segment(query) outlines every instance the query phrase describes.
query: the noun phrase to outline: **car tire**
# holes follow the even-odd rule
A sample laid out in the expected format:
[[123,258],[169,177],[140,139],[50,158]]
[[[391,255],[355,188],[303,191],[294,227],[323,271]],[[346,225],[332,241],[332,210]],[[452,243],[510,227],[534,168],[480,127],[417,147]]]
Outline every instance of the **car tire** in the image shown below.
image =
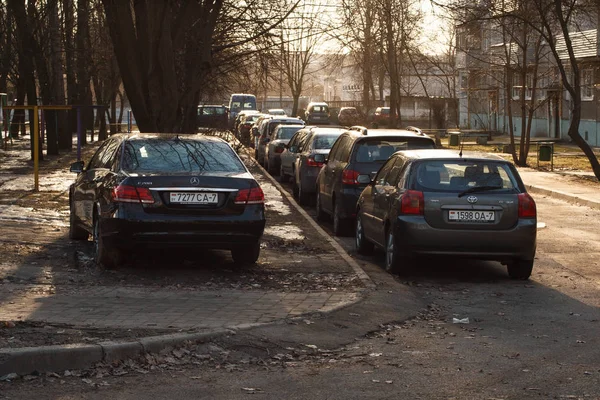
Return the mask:
[[94,228],[93,232],[95,253],[95,261],[97,265],[106,269],[115,269],[121,263],[122,257],[122,253],[121,249],[109,247],[103,238],[101,232],[100,218],[97,216],[94,221]]
[[348,236],[348,221],[341,217],[339,208],[335,200],[333,203],[333,231],[335,236]]
[[295,172],[294,174],[291,179],[292,179],[292,191],[293,197],[297,199],[299,195],[299,188],[296,181],[295,176]]
[[390,227],[386,235],[385,258],[385,269],[389,272],[395,274],[400,274],[406,271],[410,267],[411,263],[410,259],[401,249],[397,244],[397,239],[394,234],[392,226]]
[[364,231],[362,223],[362,219],[359,214],[357,214],[355,232],[355,247],[358,254],[365,255],[369,255],[373,253],[374,247],[373,243],[369,242],[364,235]]
[[249,244],[237,247],[231,250],[231,253],[234,263],[240,265],[255,264],[259,257],[260,253],[260,241],[256,241],[256,242]]
[[267,159],[267,171],[273,176],[277,175],[278,172],[271,163],[269,159]]
[[527,280],[530,278],[533,268],[534,260],[516,260],[507,264],[507,268],[508,274],[511,279],[520,280]]
[[320,191],[317,187],[316,196],[316,205],[315,203],[316,211],[316,218],[317,220],[322,222],[327,220],[328,216],[322,207],[322,200],[320,192]]
[[302,189],[302,184],[300,178],[300,183],[298,186],[298,201],[300,205],[309,205],[310,201],[310,196],[306,191]]
[[70,206],[70,213],[69,238],[73,240],[80,240],[78,241],[88,240],[89,236],[88,231],[76,225],[75,214],[72,204]]
[[287,175],[283,172],[283,167],[281,164],[279,174],[280,178],[280,182],[284,183],[288,181],[289,179]]

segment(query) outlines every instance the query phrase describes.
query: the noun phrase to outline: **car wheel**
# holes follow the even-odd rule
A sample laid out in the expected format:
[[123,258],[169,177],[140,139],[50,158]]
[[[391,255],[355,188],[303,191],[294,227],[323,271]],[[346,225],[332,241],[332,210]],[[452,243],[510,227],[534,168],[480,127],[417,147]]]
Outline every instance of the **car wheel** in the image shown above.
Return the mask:
[[113,269],[117,267],[121,261],[122,257],[122,253],[120,249],[116,248],[110,248],[102,237],[100,219],[98,215],[94,221],[94,228],[93,232],[95,252],[95,260],[97,265],[109,269]]
[[334,200],[333,207],[333,231],[335,236],[346,236],[348,232],[348,221],[340,216],[340,210],[336,202]]
[[298,201],[300,205],[308,205],[310,201],[310,196],[304,189],[303,191],[302,185],[301,178],[298,187]]
[[267,160],[267,170],[270,174],[274,176],[277,175],[277,171],[268,159]]
[[362,218],[358,214],[356,220],[355,239],[355,243],[356,251],[360,254],[364,255],[368,255],[372,253],[375,246],[365,238],[364,231],[362,223]]
[[280,182],[284,183],[288,181],[288,177],[283,171],[283,167],[281,164],[279,173],[280,177]]
[[385,259],[385,268],[387,272],[394,273],[401,273],[405,271],[409,268],[410,264],[410,259],[403,253],[401,249],[398,245],[397,240],[394,234],[392,226],[390,227],[388,232],[386,236]]
[[76,225],[76,221],[75,214],[72,204],[70,206],[70,213],[69,238],[73,240],[88,240],[89,236],[88,231]]
[[322,207],[322,202],[321,204],[322,199],[321,196],[320,191],[317,187],[316,196],[316,217],[318,221],[324,221],[328,219],[328,215],[325,212]]
[[231,250],[231,254],[235,264],[241,265],[246,264],[254,264],[258,260],[260,253],[260,241],[256,241],[256,242],[249,244],[237,247]]
[[292,179],[292,193],[294,198],[298,198],[299,194],[299,188],[296,181],[295,176],[295,174],[294,174],[291,179]]
[[532,260],[515,260],[507,265],[508,274],[511,279],[522,280],[528,280],[530,277],[532,272],[534,261]]

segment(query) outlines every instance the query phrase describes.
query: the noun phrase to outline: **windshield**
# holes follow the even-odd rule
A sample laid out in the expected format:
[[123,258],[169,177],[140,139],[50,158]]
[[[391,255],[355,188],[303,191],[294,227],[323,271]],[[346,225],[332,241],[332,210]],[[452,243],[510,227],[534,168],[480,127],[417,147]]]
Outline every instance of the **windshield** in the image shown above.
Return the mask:
[[245,172],[245,168],[228,144],[219,142],[192,140],[175,138],[173,139],[158,139],[130,140],[126,142],[122,162],[122,169],[127,172],[144,173],[190,173],[213,172]]
[[297,127],[288,127],[280,128],[278,132],[277,138],[280,139],[291,139],[294,134],[300,129],[301,129],[301,125]]
[[358,145],[356,151],[355,162],[360,163],[383,162],[388,160],[391,155],[400,150],[425,149],[434,149],[434,143],[429,138],[409,137],[400,137],[396,139],[375,140],[363,140]]
[[421,190],[430,191],[445,191],[461,193],[496,190],[508,190],[512,191],[517,189],[516,182],[508,165],[489,160],[475,161],[449,160],[432,160],[419,163],[418,167],[414,173],[416,184]]
[[335,135],[319,135],[315,136],[314,142],[314,146],[312,146],[316,149],[331,149],[337,138],[341,135],[339,134]]

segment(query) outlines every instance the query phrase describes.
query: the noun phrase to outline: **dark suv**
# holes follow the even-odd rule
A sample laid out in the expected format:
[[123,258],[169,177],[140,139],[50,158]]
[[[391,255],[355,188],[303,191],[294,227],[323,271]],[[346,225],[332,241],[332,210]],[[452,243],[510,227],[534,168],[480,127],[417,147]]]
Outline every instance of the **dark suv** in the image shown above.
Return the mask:
[[226,106],[222,105],[199,105],[197,109],[197,125],[198,127],[227,129],[228,119],[229,112]]
[[433,139],[423,133],[398,129],[367,130],[363,127],[352,127],[339,137],[330,151],[326,164],[321,170],[317,178],[316,188],[317,194],[316,200],[317,218],[323,220],[329,215],[333,216],[333,229],[335,235],[340,236],[349,232],[354,220],[357,201],[363,189],[367,186],[368,182],[358,182],[358,175],[367,175],[374,176],[380,168],[396,151],[414,149],[432,149],[436,147]]
[[308,106],[305,113],[305,120],[307,125],[314,124],[330,124],[330,113],[328,104],[323,102],[311,102]]

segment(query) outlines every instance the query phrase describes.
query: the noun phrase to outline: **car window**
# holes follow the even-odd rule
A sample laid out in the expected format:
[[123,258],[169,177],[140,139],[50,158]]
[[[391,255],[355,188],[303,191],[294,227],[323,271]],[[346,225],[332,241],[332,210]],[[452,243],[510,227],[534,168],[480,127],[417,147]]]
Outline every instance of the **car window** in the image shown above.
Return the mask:
[[312,132],[305,134],[299,141],[298,146],[299,153],[300,152],[304,152],[307,147],[308,143],[309,143],[312,136],[313,135]]
[[446,160],[431,160],[421,162],[414,172],[415,184],[423,190],[460,192],[471,188],[484,186],[495,187],[499,190],[504,191],[513,191],[518,190],[518,184],[508,164],[485,160],[480,161]]
[[340,149],[340,152],[338,156],[338,160],[342,162],[348,162],[350,155],[352,147],[353,141],[352,137],[348,136],[346,136],[345,140]]
[[110,140],[109,144],[107,146],[106,150],[102,155],[100,160],[100,164],[99,168],[111,168],[112,164],[113,158],[117,150],[119,144],[117,140]]
[[329,154],[329,159],[333,161],[337,159],[336,158],[345,136],[340,136],[342,137],[338,137],[338,138],[332,147],[332,148]]
[[394,138],[363,140],[359,142],[355,152],[355,161],[358,163],[362,163],[379,162],[387,160],[391,155],[397,151],[411,149],[434,149],[434,142],[428,138],[410,137],[401,137],[399,138]]
[[385,186],[390,186],[390,184],[388,180],[388,176],[397,159],[393,158],[389,160],[381,167],[381,168],[377,174],[375,179],[376,185]]
[[315,135],[314,137],[313,144],[313,148],[316,149],[331,149],[331,148],[339,136],[340,135]]
[[101,163],[102,158],[106,152],[110,144],[111,140],[107,140],[109,141],[104,142],[96,152],[90,161],[87,169],[91,169],[102,168],[102,161]]
[[396,160],[393,166],[386,179],[389,183],[390,185],[395,186],[397,185],[402,171],[403,170],[406,163],[404,159],[400,157],[396,157]]
[[235,153],[227,143],[219,142],[192,140],[177,138],[171,139],[152,139],[130,140],[125,143],[122,169],[127,172],[138,173],[149,173],[153,172],[170,173],[233,172],[245,172],[245,168]]
[[285,127],[277,130],[277,139],[291,139],[294,135],[300,128],[301,127]]

